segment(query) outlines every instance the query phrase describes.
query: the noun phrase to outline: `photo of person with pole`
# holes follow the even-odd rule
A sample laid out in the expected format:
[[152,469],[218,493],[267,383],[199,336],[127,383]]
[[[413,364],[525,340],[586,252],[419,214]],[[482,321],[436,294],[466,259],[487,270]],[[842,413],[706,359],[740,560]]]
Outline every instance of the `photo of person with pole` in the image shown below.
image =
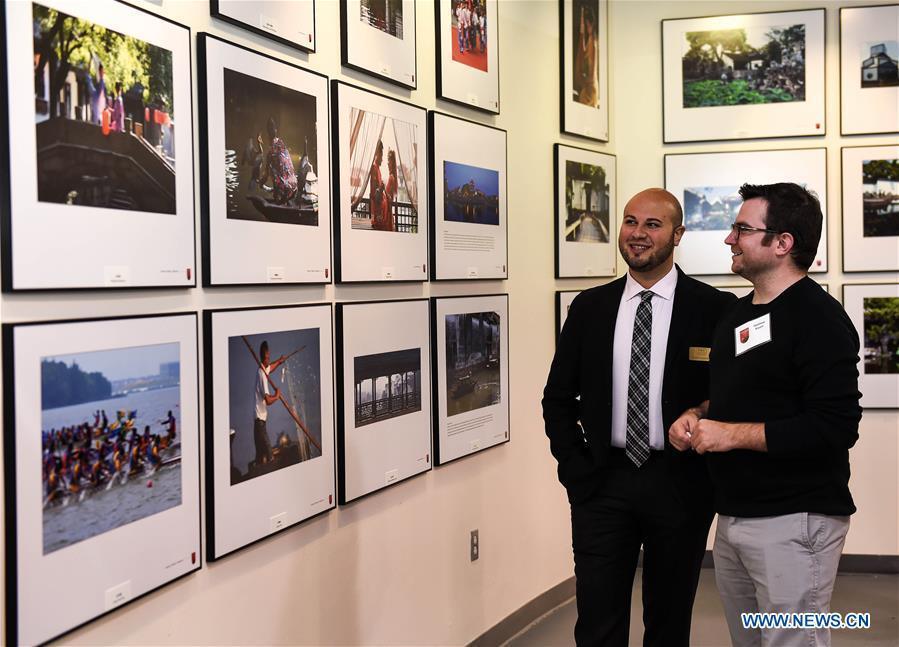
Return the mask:
[[[318,328],[229,338],[229,363],[231,486],[307,460],[321,456],[321,421]],[[288,349],[272,360],[272,349]]]

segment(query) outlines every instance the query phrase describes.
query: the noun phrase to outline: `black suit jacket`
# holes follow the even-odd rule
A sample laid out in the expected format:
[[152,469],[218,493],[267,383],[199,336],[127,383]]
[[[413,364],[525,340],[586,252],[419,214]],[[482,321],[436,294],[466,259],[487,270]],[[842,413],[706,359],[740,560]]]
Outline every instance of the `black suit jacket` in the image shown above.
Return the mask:
[[[575,502],[589,498],[599,483],[608,455],[611,440],[613,343],[617,315],[626,280],[622,277],[613,282],[584,291],[572,303],[560,336],[544,392],[543,409],[546,433],[549,438],[551,451],[557,460],[559,481],[566,487],[570,501]],[[709,362],[690,358],[690,348],[710,350],[716,324],[725,310],[736,300],[735,296],[690,278],[677,268],[678,275],[668,338],[662,389],[662,415],[665,434],[665,454],[672,476],[678,486],[685,489],[686,500],[696,501],[698,492],[709,495],[702,497],[703,506],[711,504],[711,493],[704,465],[693,452],[679,452],[670,446],[666,430],[687,409],[709,399]]]

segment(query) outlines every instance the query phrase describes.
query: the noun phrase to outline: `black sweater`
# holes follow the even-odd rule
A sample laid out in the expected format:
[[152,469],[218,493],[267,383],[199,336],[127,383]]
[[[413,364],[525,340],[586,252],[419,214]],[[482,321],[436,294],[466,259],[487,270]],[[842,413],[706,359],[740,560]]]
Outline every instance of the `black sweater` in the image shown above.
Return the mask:
[[[861,412],[858,388],[859,335],[840,304],[807,276],[794,284],[768,304],[752,305],[752,294],[739,300],[717,326],[711,354],[710,419],[726,422],[764,422],[767,452],[744,450],[708,454],[708,465],[716,491],[716,512],[739,517],[772,516],[804,512],[846,516],[856,511],[848,486],[850,474],[848,449],[856,443]],[[747,322],[770,313],[772,340],[735,356],[735,332]]]

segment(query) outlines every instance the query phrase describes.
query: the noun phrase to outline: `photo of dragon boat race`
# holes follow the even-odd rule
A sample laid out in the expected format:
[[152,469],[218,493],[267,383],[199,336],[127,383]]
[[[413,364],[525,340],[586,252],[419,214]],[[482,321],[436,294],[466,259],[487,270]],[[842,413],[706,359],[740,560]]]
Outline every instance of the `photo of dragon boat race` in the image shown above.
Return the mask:
[[500,316],[496,311],[447,315],[445,319],[446,333],[447,417],[500,403],[501,397],[500,362]]
[[477,167],[444,160],[444,220],[486,225],[499,225],[499,173],[495,170]]
[[228,218],[299,225],[317,226],[319,221],[317,162],[317,105],[315,96],[224,68],[226,205]]
[[34,77],[38,199],[43,202],[170,214],[176,214],[175,111],[173,93],[172,52],[131,36],[35,3],[33,7],[34,29]]
[[43,551],[45,555],[181,504],[180,344],[169,343],[47,357],[41,359],[41,415],[43,510]]
[[232,337],[228,339],[229,403],[230,482],[232,486],[314,458],[322,456],[320,352],[320,332],[318,328],[311,328]]

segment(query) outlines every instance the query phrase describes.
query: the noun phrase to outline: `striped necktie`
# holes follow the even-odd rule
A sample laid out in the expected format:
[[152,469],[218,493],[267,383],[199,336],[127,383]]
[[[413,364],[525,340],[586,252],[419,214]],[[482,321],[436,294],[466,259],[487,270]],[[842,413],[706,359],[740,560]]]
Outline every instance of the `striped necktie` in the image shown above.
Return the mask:
[[640,293],[641,301],[637,308],[633,330],[628,391],[625,454],[638,467],[642,466],[649,457],[648,393],[651,344],[652,314],[651,298],[655,295],[652,291],[646,290]]

